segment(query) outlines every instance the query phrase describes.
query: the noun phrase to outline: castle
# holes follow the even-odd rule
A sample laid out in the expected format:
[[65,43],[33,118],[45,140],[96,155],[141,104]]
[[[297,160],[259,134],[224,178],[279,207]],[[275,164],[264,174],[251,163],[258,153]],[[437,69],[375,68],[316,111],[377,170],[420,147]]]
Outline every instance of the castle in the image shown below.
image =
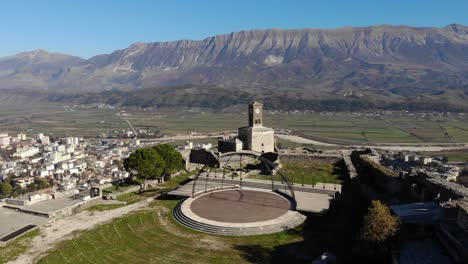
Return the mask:
[[249,103],[249,125],[246,127],[242,127],[238,129],[238,137],[223,137],[218,140],[218,151],[222,153],[245,150],[255,151],[261,153],[274,152],[274,130],[263,126],[263,104],[258,102]]

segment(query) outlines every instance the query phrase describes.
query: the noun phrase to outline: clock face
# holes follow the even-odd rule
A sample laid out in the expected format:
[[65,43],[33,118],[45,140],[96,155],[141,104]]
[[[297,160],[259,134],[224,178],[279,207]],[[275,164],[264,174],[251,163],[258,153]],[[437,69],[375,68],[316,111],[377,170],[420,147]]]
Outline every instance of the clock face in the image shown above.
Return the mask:
[[257,108],[255,111],[258,115],[260,113],[260,109]]

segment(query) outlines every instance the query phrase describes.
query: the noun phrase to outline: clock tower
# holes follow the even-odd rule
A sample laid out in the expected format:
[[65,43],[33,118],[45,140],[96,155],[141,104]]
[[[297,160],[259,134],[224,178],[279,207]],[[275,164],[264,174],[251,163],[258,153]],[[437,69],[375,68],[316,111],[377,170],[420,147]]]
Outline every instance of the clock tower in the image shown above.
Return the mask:
[[260,126],[261,128],[263,121],[263,104],[256,101],[250,104],[249,105],[249,127],[256,127]]

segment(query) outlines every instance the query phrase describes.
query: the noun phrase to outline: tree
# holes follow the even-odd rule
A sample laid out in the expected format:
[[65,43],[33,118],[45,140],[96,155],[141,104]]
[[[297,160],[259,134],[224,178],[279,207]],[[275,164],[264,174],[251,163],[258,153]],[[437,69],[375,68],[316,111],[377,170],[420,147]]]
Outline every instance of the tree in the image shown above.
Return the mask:
[[146,179],[153,179],[160,178],[164,174],[165,163],[163,159],[160,155],[155,149],[151,148],[141,148],[132,153],[124,162],[124,166],[127,171],[135,171],[138,178],[143,179],[144,183],[143,188],[146,188]]
[[375,199],[370,207],[367,214],[364,218],[364,224],[363,229],[361,234],[361,238],[366,241],[373,243],[382,243],[387,241],[396,235],[399,229],[399,219],[391,214],[389,207],[383,204],[379,201]]
[[33,192],[37,190],[37,184],[33,182],[34,183],[29,184],[27,187],[28,192]]
[[21,195],[25,193],[25,191],[20,185],[16,185],[13,190],[12,195],[12,196],[16,197]]
[[37,186],[37,190],[38,189],[40,190],[45,189],[50,187],[48,181],[46,179],[42,178],[37,178],[36,177],[35,182]]
[[1,182],[3,183],[0,183],[0,195],[5,197],[9,195],[13,192],[13,186],[12,188],[11,184],[5,182]]
[[167,144],[163,144],[153,147],[163,159],[165,161],[165,165],[163,174],[164,176],[168,176],[168,175],[176,172],[179,171],[184,168],[184,162],[182,156],[179,152],[175,150],[175,148]]

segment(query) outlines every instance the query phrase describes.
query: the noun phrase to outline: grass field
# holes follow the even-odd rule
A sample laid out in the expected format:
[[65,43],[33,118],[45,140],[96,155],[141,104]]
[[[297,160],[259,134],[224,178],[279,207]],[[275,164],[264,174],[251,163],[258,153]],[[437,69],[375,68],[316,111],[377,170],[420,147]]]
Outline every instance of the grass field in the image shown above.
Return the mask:
[[468,150],[458,150],[454,151],[450,151],[434,152],[429,152],[423,153],[421,154],[432,156],[442,156],[447,157],[449,162],[468,162]]
[[178,201],[154,201],[148,210],[137,212],[121,218],[115,219],[112,223],[103,225],[93,230],[79,234],[75,239],[61,243],[47,256],[41,259],[37,263],[250,263],[240,248],[258,246],[263,249],[256,258],[261,259],[263,263],[269,262],[269,256],[265,253],[274,248],[288,243],[302,241],[301,235],[294,232],[285,232],[273,235],[234,238],[213,236],[196,233],[175,224],[170,213]]
[[40,235],[40,231],[39,229],[35,229],[31,231],[30,231],[14,240],[3,246],[0,246],[0,263],[5,263],[12,260],[25,251],[29,246],[28,244],[30,243],[31,239],[35,237]]
[[[284,163],[280,171],[282,173],[289,178],[292,182],[302,184],[314,185],[319,182],[324,183],[328,183],[341,184],[343,177],[343,172],[339,166],[333,164],[321,163],[315,163],[296,162],[292,163]],[[258,175],[253,175],[248,178],[268,180],[272,176]],[[281,176],[275,174],[274,179],[276,181],[282,181]]]
[[[403,115],[385,114],[385,120],[376,115],[362,113],[276,113],[266,111],[264,121],[266,126],[292,130],[323,139],[332,138],[351,140],[359,142],[392,143],[400,142],[404,143],[441,142],[468,142],[468,116],[432,116],[412,114]],[[115,130],[128,129],[127,123],[121,118],[116,115],[117,110],[91,109],[74,109],[68,112],[63,105],[48,103],[47,104],[15,105],[0,104],[0,124],[3,130],[14,132],[32,129],[28,133],[43,132],[58,136],[70,135],[89,136],[95,136],[102,132]],[[184,134],[192,132],[211,133],[220,133],[228,131],[236,131],[238,127],[247,125],[247,112],[228,113],[224,112],[212,112],[211,110],[183,111],[179,109],[159,109],[150,111],[136,110],[127,110],[130,116],[125,117],[138,129],[157,129],[166,135]]]

